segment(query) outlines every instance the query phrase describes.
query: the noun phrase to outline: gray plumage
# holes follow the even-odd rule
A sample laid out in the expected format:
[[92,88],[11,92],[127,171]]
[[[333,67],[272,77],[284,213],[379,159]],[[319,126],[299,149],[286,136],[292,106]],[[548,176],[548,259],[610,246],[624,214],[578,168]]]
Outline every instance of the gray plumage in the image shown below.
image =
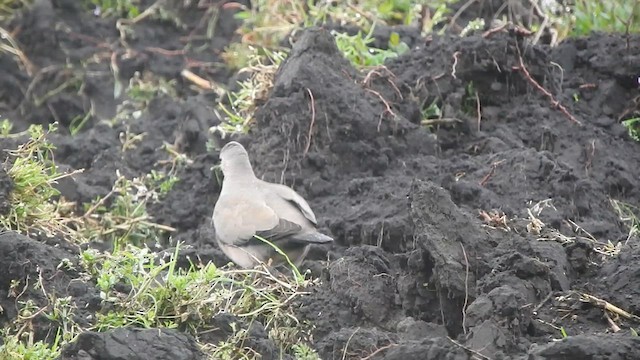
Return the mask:
[[217,243],[224,253],[237,265],[244,268],[250,268],[261,262],[267,263],[270,258],[274,264],[282,263],[285,259],[281,256],[268,244],[253,236],[256,235],[268,240],[282,250],[296,266],[300,265],[306,256],[311,243],[324,243],[333,242],[332,238],[316,231],[317,221],[315,215],[305,200],[293,190],[285,185],[270,183],[255,177],[246,149],[240,144],[233,141],[225,145],[220,152],[221,167],[224,177],[221,193],[215,206],[212,219],[215,230]]

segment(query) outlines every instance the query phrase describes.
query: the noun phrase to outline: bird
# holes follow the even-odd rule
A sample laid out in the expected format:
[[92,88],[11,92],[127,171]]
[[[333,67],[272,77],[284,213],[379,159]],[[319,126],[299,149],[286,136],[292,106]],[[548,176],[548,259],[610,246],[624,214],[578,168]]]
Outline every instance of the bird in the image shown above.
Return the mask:
[[261,263],[276,266],[286,262],[286,258],[262,239],[266,240],[279,248],[295,266],[299,267],[307,255],[311,244],[324,244],[334,242],[333,238],[318,231],[316,216],[305,199],[295,191],[286,185],[267,182],[256,177],[246,150],[241,144],[235,141],[230,141],[220,149],[219,157],[223,178],[221,192],[213,210],[212,220],[217,244],[226,256],[234,263],[243,269],[252,268]]

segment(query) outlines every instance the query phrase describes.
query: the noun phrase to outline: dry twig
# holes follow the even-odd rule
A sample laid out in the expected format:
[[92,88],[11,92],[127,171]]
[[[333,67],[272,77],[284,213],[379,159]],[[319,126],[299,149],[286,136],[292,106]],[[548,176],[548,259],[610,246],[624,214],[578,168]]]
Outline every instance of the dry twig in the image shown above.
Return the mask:
[[557,100],[554,97],[550,92],[543,87],[534,79],[532,77],[529,72],[525,66],[524,61],[520,52],[519,47],[518,49],[519,66],[514,67],[514,70],[518,70],[522,72],[526,80],[528,80],[531,84],[548,98],[549,98],[553,108],[558,108],[567,118],[573,122],[577,123],[579,125],[583,124],[578,120]]
[[307,143],[305,147],[305,149],[303,153],[303,157],[305,157],[310,149],[312,137],[312,133],[316,118],[315,106],[315,102],[314,97],[310,89],[306,88],[307,91],[310,97],[311,119],[309,127],[309,129],[307,137]]
[[585,301],[597,306],[601,307],[605,310],[609,311],[630,320],[640,321],[640,317],[630,313],[606,301],[591,295],[582,292],[581,296],[583,301]]
[[499,160],[501,161],[497,161],[491,164],[491,168],[488,174],[484,176],[482,180],[480,181],[479,185],[482,186],[486,185],[486,184],[490,178],[494,173],[497,166],[504,162],[506,160]]
[[449,337],[446,338],[453,343],[455,345],[472,354],[472,356],[485,360],[491,360],[491,358],[485,355],[484,355],[477,351],[469,348],[463,345],[459,342]]
[[456,74],[456,69],[458,61],[458,57],[461,53],[460,51],[456,51],[453,55],[454,63],[453,61],[451,76],[455,79],[457,79]]
[[186,79],[190,81],[199,87],[203,89],[210,90],[214,88],[214,87],[211,82],[197,75],[189,70],[185,69],[184,68],[181,72],[181,76]]
[[462,323],[463,331],[465,335],[467,334],[466,323],[466,312],[468,304],[468,293],[469,271],[469,263],[467,254],[464,246],[462,242],[460,244],[463,254],[465,261],[466,268],[465,277],[465,297],[462,312]]
[[374,356],[383,351],[389,349],[398,345],[399,344],[391,343],[390,344],[383,346],[377,349],[369,355],[365,357],[361,358],[361,360],[369,360],[373,358]]
[[462,120],[455,118],[439,118],[437,119],[425,119],[421,120],[421,124],[424,125],[428,126],[437,125],[447,124],[462,123]]
[[480,131],[481,117],[481,106],[479,96],[477,90],[475,93],[476,102],[477,114],[477,129],[478,133]]

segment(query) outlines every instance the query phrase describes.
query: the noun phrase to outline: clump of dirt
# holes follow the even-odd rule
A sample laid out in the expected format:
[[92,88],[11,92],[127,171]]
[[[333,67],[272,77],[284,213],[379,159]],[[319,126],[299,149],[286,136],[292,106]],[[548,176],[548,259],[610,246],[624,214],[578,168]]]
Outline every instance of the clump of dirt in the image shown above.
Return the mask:
[[198,347],[193,338],[175,329],[152,329],[120,328],[105,332],[85,332],[80,334],[75,342],[66,347],[60,356],[60,360],[89,359],[110,359],[123,358],[135,360],[140,359],[177,359],[181,360],[194,359],[204,359],[205,357]]
[[[605,352],[615,359],[634,359],[638,340],[627,329],[638,326],[631,319],[613,319],[622,330],[615,334],[601,308],[585,300],[586,293],[636,313],[638,238],[630,234],[609,200],[640,204],[640,144],[630,139],[620,122],[637,114],[640,36],[602,35],[567,40],[555,48],[530,44],[520,32],[510,29],[460,38],[447,35],[422,38],[407,30],[412,50],[380,67],[359,73],[339,52],[327,28],[310,28],[300,32],[286,61],[279,68],[272,91],[257,113],[250,134],[238,139],[247,145],[256,173],[266,180],[290,184],[310,202],[322,228],[338,240],[331,248],[315,247],[305,265],[324,281],[295,303],[298,319],[314,323],[314,347],[322,358],[361,358],[468,359],[477,353],[492,358],[533,359],[584,358]],[[206,32],[200,20],[206,10],[193,6],[176,10],[182,26],[158,19],[134,25],[135,37],[123,44],[110,19],[98,19],[74,2],[44,0],[10,24],[25,52],[35,67],[31,77],[18,62],[0,56],[2,89],[14,88],[22,91],[0,91],[0,111],[16,121],[16,131],[32,123],[61,122],[63,132],[52,139],[57,146],[55,160],[61,167],[86,171],[58,185],[64,197],[81,205],[110,192],[117,170],[131,178],[173,164],[164,144],[177,142],[190,159],[176,171],[180,180],[164,197],[148,206],[154,221],[177,228],[171,237],[191,245],[181,255],[222,265],[228,261],[214,244],[210,218],[221,184],[212,168],[218,163],[216,150],[206,150],[207,128],[220,122],[211,108],[215,94],[199,94],[179,78],[175,97],[156,93],[143,110],[114,125],[108,121],[127,96],[115,99],[111,58],[118,64],[120,81],[128,81],[136,70],[178,79],[181,70],[214,59],[233,36],[232,8],[219,5],[220,19],[205,51],[199,52],[181,42],[203,45],[195,34]],[[95,287],[59,264],[67,257],[74,264],[77,251],[51,241],[36,241],[7,232],[1,238],[0,265],[8,270],[1,276],[2,325],[17,319],[12,280],[45,279],[45,291],[71,295],[85,316],[100,309]],[[174,358],[172,351],[199,356],[190,338],[175,332],[128,330],[85,334],[64,350],[64,359],[99,354],[152,344],[165,337],[175,342],[170,348],[148,348],[160,359]],[[251,346],[271,359],[280,356],[259,323],[251,333]],[[222,330],[204,341],[217,342],[229,335],[234,316],[219,316],[213,320]],[[74,137],[69,132],[70,119],[91,110],[92,118]],[[30,289],[19,296],[44,306],[44,293]],[[223,84],[230,78],[229,70],[202,69]],[[37,337],[46,339],[51,323],[35,323]],[[0,208],[10,190],[10,182],[1,179]],[[424,124],[424,113],[437,107],[440,117]],[[385,44],[391,29],[380,27],[374,35]],[[141,134],[141,138],[125,147],[122,139]],[[2,139],[3,149],[14,146],[16,139]],[[74,76],[86,85],[78,95]],[[37,32],[39,22],[56,32]],[[100,61],[85,63],[92,53]],[[75,71],[65,68],[68,59]]]

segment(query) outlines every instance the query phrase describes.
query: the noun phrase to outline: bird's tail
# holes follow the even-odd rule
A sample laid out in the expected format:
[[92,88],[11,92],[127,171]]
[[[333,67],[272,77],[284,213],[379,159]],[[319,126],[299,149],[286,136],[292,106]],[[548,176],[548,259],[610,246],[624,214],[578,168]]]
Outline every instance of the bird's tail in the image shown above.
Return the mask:
[[318,232],[307,232],[309,233],[304,233],[295,235],[294,238],[296,240],[308,243],[326,243],[334,241],[335,240],[331,237],[326,235]]

